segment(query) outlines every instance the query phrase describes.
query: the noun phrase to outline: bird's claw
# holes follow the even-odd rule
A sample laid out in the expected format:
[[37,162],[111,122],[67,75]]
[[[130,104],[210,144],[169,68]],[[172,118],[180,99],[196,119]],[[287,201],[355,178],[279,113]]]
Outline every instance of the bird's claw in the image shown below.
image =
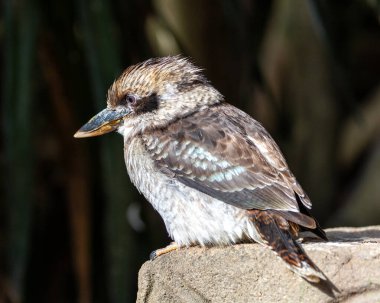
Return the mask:
[[156,260],[157,255],[156,250],[155,250],[151,252],[149,256],[149,258],[152,262],[155,258]]

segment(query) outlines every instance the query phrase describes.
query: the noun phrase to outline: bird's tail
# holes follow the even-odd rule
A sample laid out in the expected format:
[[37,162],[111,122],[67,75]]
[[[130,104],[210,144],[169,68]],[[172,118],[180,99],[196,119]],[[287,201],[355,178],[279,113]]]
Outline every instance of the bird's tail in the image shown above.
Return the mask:
[[269,246],[287,265],[292,271],[299,275],[307,281],[323,288],[331,295],[333,294],[333,290],[340,292],[337,288],[311,260],[306,254],[302,247],[295,240],[292,235],[291,226],[288,221],[278,214],[273,213],[269,210],[265,211],[257,210],[249,210],[256,228],[263,241],[264,244]]

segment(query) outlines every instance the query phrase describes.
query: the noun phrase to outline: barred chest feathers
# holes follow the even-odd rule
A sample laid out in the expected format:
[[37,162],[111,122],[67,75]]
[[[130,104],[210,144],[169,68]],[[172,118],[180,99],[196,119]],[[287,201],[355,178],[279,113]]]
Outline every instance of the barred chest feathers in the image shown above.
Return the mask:
[[233,206],[218,200],[185,185],[176,180],[169,177],[158,170],[146,149],[142,137],[135,137],[125,142],[125,160],[128,173],[132,182],[137,188],[159,213],[163,219],[169,234],[172,239],[180,245],[189,246],[195,244],[206,246],[210,244],[215,245],[225,245],[237,243],[244,241],[252,241],[261,242],[255,227],[249,219],[245,210]]

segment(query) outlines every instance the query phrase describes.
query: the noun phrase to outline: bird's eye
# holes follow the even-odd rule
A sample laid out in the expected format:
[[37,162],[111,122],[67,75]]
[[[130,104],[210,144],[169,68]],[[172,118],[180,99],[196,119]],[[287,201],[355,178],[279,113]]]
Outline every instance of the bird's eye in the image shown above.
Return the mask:
[[137,97],[136,96],[131,94],[127,94],[122,100],[122,103],[125,105],[132,105],[136,104],[137,100]]

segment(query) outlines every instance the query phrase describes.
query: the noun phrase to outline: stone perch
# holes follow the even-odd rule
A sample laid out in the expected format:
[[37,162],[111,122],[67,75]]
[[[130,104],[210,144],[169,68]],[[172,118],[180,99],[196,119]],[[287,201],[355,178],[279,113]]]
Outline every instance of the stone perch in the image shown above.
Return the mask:
[[144,303],[163,302],[167,303],[176,302],[235,302],[305,302],[309,303],[318,302],[380,302],[380,225],[361,228],[336,228],[327,230],[327,234],[331,242],[307,242],[302,245],[310,257],[341,291],[334,300],[290,271],[280,259],[268,249],[257,244],[244,244],[221,248],[217,247],[211,248],[194,247],[177,251],[161,256],[153,261],[147,261],[140,270],[139,275],[137,302]]

